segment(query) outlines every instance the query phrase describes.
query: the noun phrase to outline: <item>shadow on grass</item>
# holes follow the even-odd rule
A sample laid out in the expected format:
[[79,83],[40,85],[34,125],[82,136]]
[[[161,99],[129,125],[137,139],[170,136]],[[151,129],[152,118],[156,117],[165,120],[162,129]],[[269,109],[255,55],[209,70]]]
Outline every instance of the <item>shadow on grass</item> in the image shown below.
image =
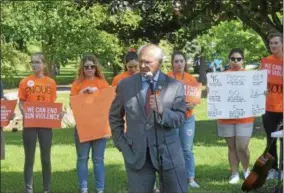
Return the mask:
[[[229,185],[228,180],[230,176],[230,171],[223,165],[215,165],[213,166],[209,164],[207,165],[198,165],[196,168],[197,174],[196,172],[196,177],[197,181],[201,187],[200,189],[191,189],[190,192],[197,193],[239,193],[243,192],[241,189],[242,184],[244,180],[243,179],[241,175],[241,179],[238,184],[234,185]],[[252,191],[252,193],[272,193],[275,188],[277,184],[277,181],[266,181],[266,182],[263,187],[262,187],[258,190]],[[206,176],[206,178],[203,177]],[[200,179],[200,181],[197,180]]]
[[[217,136],[217,125],[215,120],[198,120],[200,121],[196,121],[196,127],[195,132],[194,143],[199,145],[206,146],[227,146],[225,142],[224,138],[220,137]],[[252,138],[262,139],[266,139],[266,135],[263,129],[256,129],[254,128],[252,136]],[[259,117],[255,119],[258,124],[261,121]]]
[[[201,183],[200,182],[201,188],[197,189],[190,189],[190,192],[195,193],[238,193],[242,192],[241,187],[243,180],[241,180],[239,184],[235,185],[231,185],[227,183],[229,171],[225,169],[223,165],[209,165],[201,165],[196,168],[197,172],[196,179],[200,179]],[[105,193],[127,193],[127,182],[126,173],[123,164],[109,164],[104,167],[106,167],[106,172]],[[51,191],[55,193],[78,193],[78,185],[76,171],[74,168],[73,170],[61,171],[54,171],[52,174]],[[1,173],[1,193],[13,193],[24,192],[23,172],[13,172],[5,171]],[[268,193],[273,191],[277,183],[276,181],[272,181],[264,183],[266,184],[263,187],[256,191],[252,191],[252,193]],[[34,172],[34,192],[42,192],[42,179],[41,172]],[[89,189],[91,192],[95,190],[93,178],[92,165],[90,165],[88,173]],[[206,178],[201,179],[201,176],[206,176]]]
[[226,146],[225,141],[223,141],[221,137],[220,139],[217,135],[217,128],[216,121],[214,120],[198,120],[200,121],[196,121],[196,126],[195,131],[194,142],[196,145],[203,146]]
[[[53,138],[52,145],[74,145],[75,147],[74,136],[74,128],[69,128],[67,129],[54,129],[53,132]],[[5,131],[6,144],[9,145],[14,145],[21,146],[23,145],[22,140],[22,131],[19,131],[15,133],[10,131]],[[111,139],[109,139],[107,143],[107,148],[110,147],[114,147],[113,143]]]
[[[74,170],[60,171],[52,171],[51,193],[78,193],[78,181],[77,176],[75,168]],[[106,174],[105,189],[105,193],[126,193],[127,185],[126,174],[124,169],[121,164],[118,165],[110,164],[105,166]],[[3,173],[1,170],[1,193],[20,193],[24,192],[24,178],[22,172],[4,171]],[[41,172],[34,172],[34,193],[43,192]],[[92,165],[90,161],[89,163],[88,180],[89,184],[88,185],[90,192],[95,192],[94,178],[93,174]]]
[[[200,121],[196,121],[196,127],[195,134],[194,143],[199,146],[227,146],[225,142],[224,138],[220,137],[217,136],[217,128],[216,121],[214,120],[198,120]],[[70,128],[68,129],[54,129],[53,132],[53,145],[59,145],[57,144],[67,145],[74,144],[74,128]],[[22,146],[22,131],[19,131],[15,133],[9,131],[5,131],[6,139],[7,137],[6,143],[12,145],[18,145]],[[263,139],[267,138],[266,137],[265,132],[262,130],[258,129],[254,129],[253,133],[252,138]],[[113,147],[113,142],[110,138],[107,143],[107,147]]]

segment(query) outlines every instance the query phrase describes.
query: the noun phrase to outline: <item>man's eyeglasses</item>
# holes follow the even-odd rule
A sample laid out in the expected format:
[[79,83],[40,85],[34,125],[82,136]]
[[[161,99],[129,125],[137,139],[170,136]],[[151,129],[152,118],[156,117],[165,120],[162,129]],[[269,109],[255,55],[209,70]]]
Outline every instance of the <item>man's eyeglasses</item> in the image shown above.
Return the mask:
[[84,69],[88,70],[89,69],[94,69],[95,67],[95,65],[88,65],[84,66]]
[[242,57],[230,57],[230,60],[234,62],[240,62],[242,59]]
[[155,62],[156,60],[151,61],[139,60],[139,63],[142,64],[146,65],[147,66]]

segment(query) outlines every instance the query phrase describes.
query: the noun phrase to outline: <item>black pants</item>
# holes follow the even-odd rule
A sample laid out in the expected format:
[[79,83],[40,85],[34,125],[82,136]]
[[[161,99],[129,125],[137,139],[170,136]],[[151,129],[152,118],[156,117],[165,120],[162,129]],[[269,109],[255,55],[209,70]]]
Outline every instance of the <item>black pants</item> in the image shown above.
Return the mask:
[[[272,168],[277,170],[278,168],[278,161],[277,148],[276,144],[277,140],[276,138],[272,138],[271,135],[272,132],[276,131],[277,127],[283,119],[283,113],[270,112],[266,111],[266,112],[262,117],[263,124],[266,134],[267,142],[267,146],[271,145],[269,151],[268,151],[275,159],[275,161],[272,167]],[[281,142],[280,145],[283,146],[283,139],[281,139],[280,142]],[[281,169],[283,168],[283,164],[282,162],[280,167]],[[271,143],[273,139],[275,139],[273,143],[272,144]]]
[[33,193],[33,169],[35,156],[35,152],[37,140],[37,137],[39,140],[40,150],[42,167],[42,171],[43,183],[44,191],[50,191],[51,173],[51,164],[50,157],[52,140],[53,132],[52,134],[52,129],[46,128],[24,128],[23,131],[23,141],[25,156],[24,172],[24,176],[26,188],[26,193]]

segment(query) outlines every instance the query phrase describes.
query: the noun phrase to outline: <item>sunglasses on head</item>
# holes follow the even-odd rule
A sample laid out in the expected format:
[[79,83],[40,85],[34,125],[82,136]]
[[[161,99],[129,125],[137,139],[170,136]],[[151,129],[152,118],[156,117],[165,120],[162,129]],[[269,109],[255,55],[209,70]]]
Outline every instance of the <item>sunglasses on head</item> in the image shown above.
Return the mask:
[[182,59],[178,60],[174,60],[174,63],[183,63],[185,61]]
[[85,66],[84,64],[84,69],[88,70],[89,69],[94,69],[95,67],[95,65],[87,65]]
[[236,62],[240,62],[242,59],[242,57],[230,57],[230,60]]

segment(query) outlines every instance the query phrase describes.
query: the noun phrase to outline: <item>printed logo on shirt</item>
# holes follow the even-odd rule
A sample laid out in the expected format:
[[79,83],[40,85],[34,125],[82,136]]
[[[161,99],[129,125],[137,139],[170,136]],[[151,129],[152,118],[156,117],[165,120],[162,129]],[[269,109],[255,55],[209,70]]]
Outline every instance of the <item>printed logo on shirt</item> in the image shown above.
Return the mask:
[[51,94],[51,86],[49,85],[34,85],[36,86],[28,87],[26,88],[25,91],[27,94]]
[[27,86],[29,87],[33,87],[35,84],[36,83],[32,80],[28,80],[30,81],[27,81]]

